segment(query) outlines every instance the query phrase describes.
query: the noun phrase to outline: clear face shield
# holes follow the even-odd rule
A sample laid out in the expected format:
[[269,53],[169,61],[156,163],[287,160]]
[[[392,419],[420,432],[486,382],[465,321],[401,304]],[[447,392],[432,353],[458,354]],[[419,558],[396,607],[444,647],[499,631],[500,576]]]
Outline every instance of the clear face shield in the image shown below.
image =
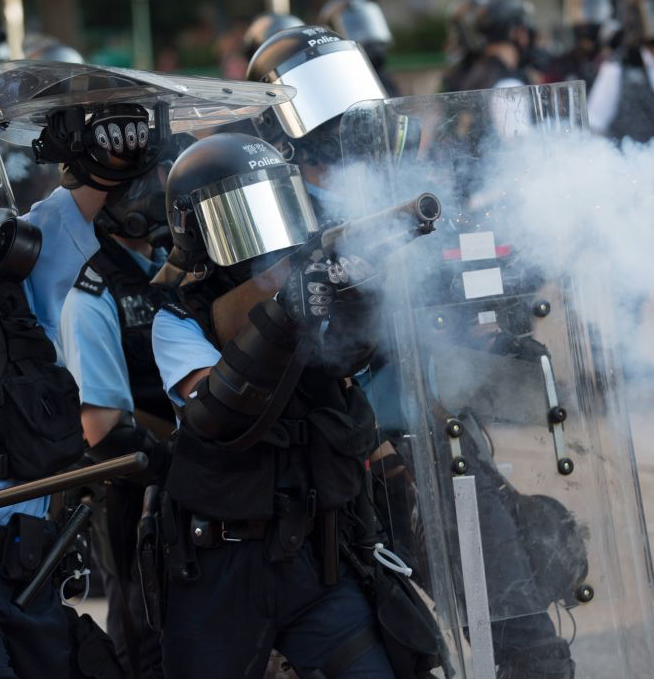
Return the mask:
[[293,86],[297,91],[296,97],[273,108],[284,131],[290,138],[301,138],[325,122],[341,114],[358,101],[373,99],[385,99],[387,95],[362,47],[351,41],[339,41],[314,47],[315,56],[310,56],[307,51],[296,56],[299,62],[294,62],[293,67],[278,75],[273,84]]
[[191,193],[193,205],[209,256],[219,266],[229,266],[262,255],[303,244],[318,230],[318,225],[298,167],[294,165],[281,165],[237,175],[199,189]]

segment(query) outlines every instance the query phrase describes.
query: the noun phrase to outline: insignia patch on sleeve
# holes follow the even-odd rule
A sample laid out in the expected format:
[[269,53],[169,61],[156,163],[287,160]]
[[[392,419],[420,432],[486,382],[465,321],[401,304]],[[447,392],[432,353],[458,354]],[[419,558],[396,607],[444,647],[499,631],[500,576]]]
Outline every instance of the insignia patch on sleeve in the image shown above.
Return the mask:
[[74,287],[94,295],[100,296],[106,287],[103,277],[92,268],[90,264],[86,264],[81,270],[79,275],[74,284]]
[[177,317],[183,320],[191,317],[191,314],[180,304],[176,302],[166,302],[160,307],[163,309],[171,313]]

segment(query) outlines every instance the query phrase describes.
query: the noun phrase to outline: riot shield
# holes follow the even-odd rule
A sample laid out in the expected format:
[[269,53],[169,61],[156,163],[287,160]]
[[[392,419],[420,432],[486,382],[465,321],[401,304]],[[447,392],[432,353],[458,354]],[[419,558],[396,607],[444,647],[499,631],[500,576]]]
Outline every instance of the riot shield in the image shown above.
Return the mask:
[[157,103],[166,103],[172,133],[189,132],[257,116],[269,106],[286,102],[296,94],[292,87],[257,83],[230,81],[205,77],[155,73],[115,67],[102,67],[83,64],[18,60],[2,63],[0,70],[0,138],[13,144],[29,146],[46,124],[45,115],[55,107],[112,103],[137,103],[152,111]]
[[654,605],[651,563],[616,351],[617,347],[605,278],[590,262],[552,276],[558,242],[532,241],[528,225],[511,223],[519,192],[529,191],[529,174],[540,153],[552,153],[549,139],[582,139],[587,124],[583,83],[569,83],[357,103],[343,115],[340,131],[351,216],[398,204],[420,191],[432,191],[440,198],[443,212],[437,232],[417,239],[387,261],[384,306],[387,336],[369,370],[369,393],[382,433],[402,455],[409,492],[396,508],[392,490],[387,530],[395,549],[414,569],[414,583],[428,601],[448,644],[450,659],[439,675],[484,679],[636,679],[650,675],[654,660]]

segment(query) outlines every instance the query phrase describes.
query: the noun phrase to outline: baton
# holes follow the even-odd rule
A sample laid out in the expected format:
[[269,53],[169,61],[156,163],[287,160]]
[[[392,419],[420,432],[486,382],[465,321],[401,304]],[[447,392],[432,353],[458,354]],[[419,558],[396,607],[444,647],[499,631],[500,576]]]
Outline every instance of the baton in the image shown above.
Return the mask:
[[32,579],[14,601],[15,605],[23,610],[32,602],[45,582],[51,577],[71,545],[75,540],[81,528],[90,518],[93,512],[87,505],[79,505],[64,527],[51,549],[34,575]]
[[148,459],[145,453],[137,452],[109,460],[29,482],[13,486],[0,491],[0,508],[76,487],[108,480],[115,477],[129,475],[145,470],[148,465]]

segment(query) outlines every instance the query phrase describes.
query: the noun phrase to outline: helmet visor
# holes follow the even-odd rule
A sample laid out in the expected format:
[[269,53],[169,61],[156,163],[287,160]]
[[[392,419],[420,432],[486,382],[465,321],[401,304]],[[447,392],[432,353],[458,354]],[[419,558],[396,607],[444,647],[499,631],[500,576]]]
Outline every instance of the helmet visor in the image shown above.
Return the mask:
[[[343,113],[353,104],[363,100],[374,99],[386,99],[387,95],[365,53],[360,46],[349,42],[342,41],[337,43],[338,49],[326,52],[315,58],[310,59],[287,71],[275,80],[275,84],[292,85],[297,89],[296,98],[273,107],[285,133],[292,138],[301,138],[323,123]],[[346,44],[349,49],[341,49]]]
[[233,176],[190,193],[194,208],[209,256],[219,266],[229,266],[258,256],[305,243],[312,234],[318,231],[318,225],[298,167],[294,165],[282,165]]

